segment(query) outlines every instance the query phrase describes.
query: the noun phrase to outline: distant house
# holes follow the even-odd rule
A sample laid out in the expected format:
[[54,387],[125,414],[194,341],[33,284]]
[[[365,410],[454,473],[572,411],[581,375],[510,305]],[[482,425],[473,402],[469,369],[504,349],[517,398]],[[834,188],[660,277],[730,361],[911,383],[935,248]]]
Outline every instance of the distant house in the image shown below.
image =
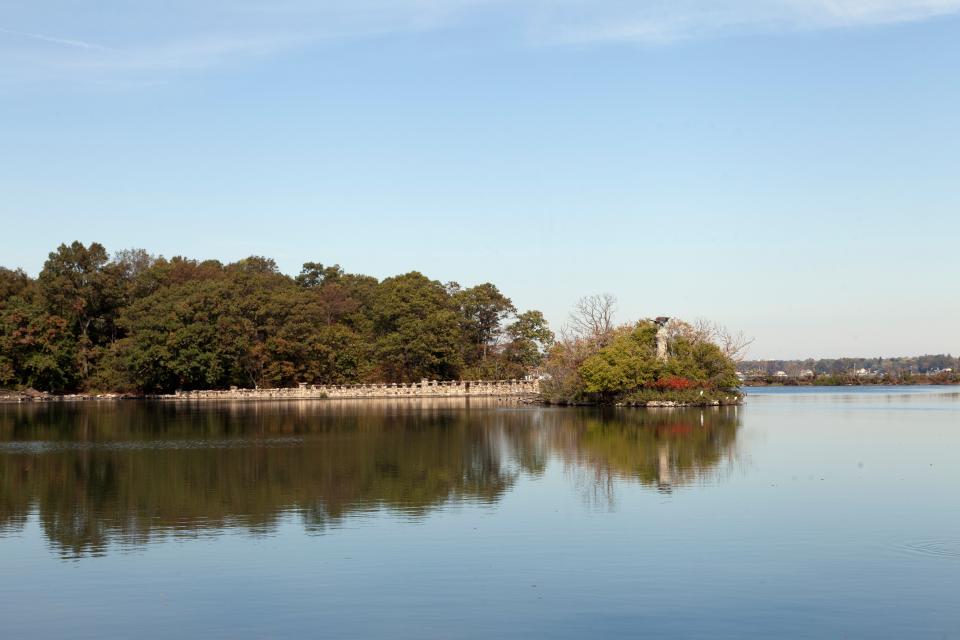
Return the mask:
[[800,372],[799,377],[802,378],[811,378],[815,377],[815,373],[813,370],[809,369],[805,369]]
[[777,371],[774,375],[774,377],[779,378],[784,378],[788,377],[788,374],[784,371]]

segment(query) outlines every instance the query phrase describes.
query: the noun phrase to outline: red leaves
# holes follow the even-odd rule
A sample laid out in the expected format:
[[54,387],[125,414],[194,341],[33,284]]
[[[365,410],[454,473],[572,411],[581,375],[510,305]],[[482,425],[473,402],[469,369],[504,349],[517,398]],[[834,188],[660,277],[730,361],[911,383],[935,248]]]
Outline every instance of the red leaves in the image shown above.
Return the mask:
[[684,377],[678,376],[667,376],[656,381],[649,386],[661,390],[680,391],[692,388],[696,386],[694,382]]

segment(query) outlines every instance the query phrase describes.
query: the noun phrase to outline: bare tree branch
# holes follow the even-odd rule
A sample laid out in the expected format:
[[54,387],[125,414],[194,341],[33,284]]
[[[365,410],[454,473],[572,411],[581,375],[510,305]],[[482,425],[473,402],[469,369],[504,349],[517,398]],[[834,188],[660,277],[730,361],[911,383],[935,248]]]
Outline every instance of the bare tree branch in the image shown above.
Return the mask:
[[604,293],[583,297],[579,299],[570,315],[568,325],[561,331],[564,337],[588,338],[598,339],[602,342],[611,334],[614,328],[614,317],[616,309],[616,298],[612,294]]
[[713,343],[719,347],[725,354],[736,362],[742,361],[754,339],[745,335],[741,330],[735,333],[719,323],[700,318],[691,323],[672,319],[667,326],[671,338],[682,337],[695,342],[700,341]]

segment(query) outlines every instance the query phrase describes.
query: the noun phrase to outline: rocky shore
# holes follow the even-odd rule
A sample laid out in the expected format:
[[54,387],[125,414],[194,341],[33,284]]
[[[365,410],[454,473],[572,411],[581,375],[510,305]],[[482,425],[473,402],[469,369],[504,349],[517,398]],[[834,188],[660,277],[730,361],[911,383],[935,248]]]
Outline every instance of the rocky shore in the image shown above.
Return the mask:
[[744,401],[743,397],[739,397],[735,398],[731,398],[722,400],[712,400],[697,402],[666,400],[653,400],[644,402],[628,403],[630,402],[617,403],[616,406],[638,407],[651,408],[687,408],[704,407],[737,406],[742,405]]
[[744,404],[744,398],[740,397],[721,400],[692,401],[670,400],[628,401],[623,401],[611,403],[581,402],[560,403],[556,402],[548,402],[540,398],[530,401],[530,403],[539,404],[547,406],[580,406],[584,407],[597,406],[610,406],[636,408],[699,408],[729,406],[739,406]]
[[136,399],[145,397],[133,394],[113,393],[92,394],[88,393],[62,394],[54,394],[29,389],[21,391],[0,390],[0,403],[48,402],[62,402],[102,400]]

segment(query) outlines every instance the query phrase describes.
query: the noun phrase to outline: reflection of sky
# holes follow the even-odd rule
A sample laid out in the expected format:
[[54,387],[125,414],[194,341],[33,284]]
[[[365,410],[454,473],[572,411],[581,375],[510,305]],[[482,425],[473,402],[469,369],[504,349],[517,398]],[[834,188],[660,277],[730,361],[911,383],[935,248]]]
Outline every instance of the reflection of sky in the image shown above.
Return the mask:
[[106,556],[62,562],[48,549],[36,522],[0,542],[0,627],[5,637],[55,637],[68,628],[74,637],[202,635],[236,637],[298,635],[422,637],[576,637],[647,633],[689,637],[937,637],[960,628],[955,596],[960,585],[960,556],[920,552],[921,548],[960,551],[960,512],[955,505],[960,473],[953,462],[960,439],[960,403],[954,397],[922,393],[889,403],[875,394],[838,397],[756,393],[742,410],[744,423],[737,441],[742,463],[720,481],[693,485],[667,496],[631,481],[615,480],[615,502],[599,506],[585,501],[559,459],[551,458],[541,476],[524,475],[496,504],[452,503],[416,519],[385,510],[353,515],[319,534],[307,532],[296,514],[287,514],[269,534],[257,536],[239,530],[127,549],[113,547]]

